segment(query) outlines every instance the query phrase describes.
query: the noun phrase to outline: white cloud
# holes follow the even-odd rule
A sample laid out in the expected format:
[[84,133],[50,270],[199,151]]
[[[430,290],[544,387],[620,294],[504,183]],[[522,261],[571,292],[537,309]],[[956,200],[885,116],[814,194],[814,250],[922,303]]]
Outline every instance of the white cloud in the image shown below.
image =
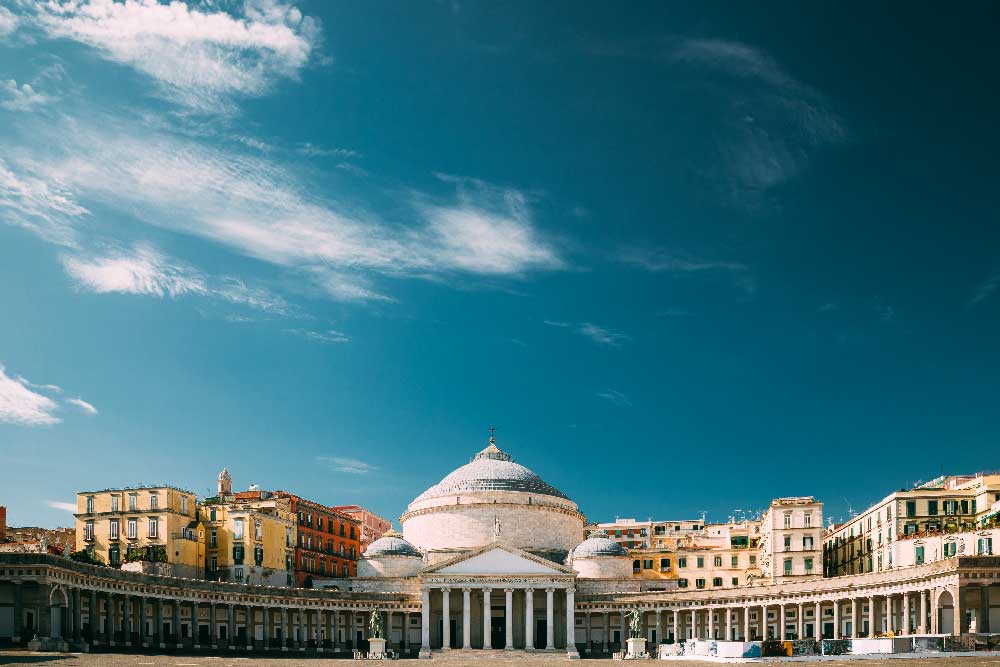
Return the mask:
[[[153,225],[218,242],[243,254],[310,275],[332,298],[348,301],[383,301],[391,299],[369,283],[373,275],[431,278],[458,274],[515,277],[534,270],[553,270],[565,266],[554,247],[536,231],[526,197],[517,190],[493,188],[478,182],[453,179],[457,194],[446,202],[408,192],[403,201],[412,204],[410,219],[387,221],[355,204],[321,199],[287,169],[261,155],[215,148],[136,122],[107,118],[91,122],[69,121],[50,127],[40,123],[29,126],[37,146],[60,147],[61,154],[27,158],[17,151],[11,177],[41,185],[53,183],[80,200],[115,209]],[[109,266],[70,264],[83,279],[111,278],[138,277],[146,265],[123,267],[119,257]],[[57,216],[42,191],[38,205],[53,227],[74,238],[78,228],[67,216]],[[183,279],[198,280],[175,270],[170,275],[191,291],[203,288]]]
[[308,157],[327,157],[350,158],[358,157],[359,153],[355,150],[337,147],[329,148],[315,145],[307,142],[297,145],[296,152]]
[[49,242],[70,246],[75,243],[75,225],[80,218],[88,213],[87,209],[80,205],[67,187],[59,178],[50,175],[45,177],[12,171],[4,160],[0,157],[0,218],[30,230]]
[[710,177],[717,178],[724,193],[741,204],[753,207],[759,205],[761,196],[769,189],[795,177],[807,166],[811,154],[816,148],[840,144],[848,140],[850,134],[845,123],[820,92],[789,75],[775,60],[761,50],[740,42],[715,39],[690,39],[677,42],[670,55],[672,62],[727,78],[722,85],[706,76],[700,82],[706,95],[724,97],[710,106],[719,117],[711,119],[717,133],[713,152],[708,153],[710,161],[702,167]]
[[589,322],[577,323],[573,323],[561,321],[545,320],[543,324],[559,328],[568,328],[598,344],[613,347],[618,347],[630,340],[629,336],[623,333],[602,327]]
[[11,34],[17,29],[19,22],[18,17],[4,7],[0,7],[0,38],[4,38]]
[[51,101],[50,97],[37,91],[28,82],[19,86],[13,78],[0,83],[0,107],[14,112],[30,111]]
[[318,331],[303,329],[287,329],[286,331],[303,337],[314,342],[325,343],[346,343],[350,342],[350,338],[344,333],[334,330]]
[[77,505],[73,503],[58,501],[48,500],[44,502],[48,507],[72,513],[76,513],[78,509]]
[[712,271],[724,271],[739,272],[746,271],[748,267],[744,264],[737,262],[713,260],[656,249],[642,247],[623,250],[620,254],[621,259],[626,262],[631,263],[653,272],[667,272],[688,273]]
[[97,415],[98,411],[92,404],[80,398],[72,398],[65,401],[68,403],[74,405],[87,414],[92,415]]
[[1000,287],[1000,272],[992,275],[978,285],[968,304],[971,307],[975,306],[990,298]]
[[329,456],[318,456],[316,460],[327,465],[332,471],[354,474],[366,474],[378,470],[376,466],[356,459],[343,457]]
[[606,400],[619,407],[630,407],[632,404],[629,398],[622,392],[612,389],[607,389],[597,393],[597,396]]
[[168,296],[175,297],[187,293],[206,294],[207,288],[203,278],[191,269],[182,265],[172,263],[152,247],[140,244],[128,252],[118,252],[102,258],[81,259],[77,257],[63,257],[64,268],[82,285],[98,293],[126,293],[161,297]]
[[4,367],[0,364],[0,423],[34,426],[39,425],[49,425],[58,423],[62,420],[53,414],[58,407],[56,402],[44,395],[31,390],[29,383],[21,377],[13,378],[6,375]]
[[187,3],[176,0],[166,3],[149,0],[64,0],[34,0],[32,19],[52,37],[66,38],[92,46],[106,59],[130,66],[156,80],[165,96],[186,106],[205,111],[229,109],[228,97],[234,95],[261,95],[276,78],[295,76],[308,62],[319,37],[318,23],[294,7],[272,0],[248,0],[240,5],[229,5],[244,10],[233,14],[217,10],[207,3]]

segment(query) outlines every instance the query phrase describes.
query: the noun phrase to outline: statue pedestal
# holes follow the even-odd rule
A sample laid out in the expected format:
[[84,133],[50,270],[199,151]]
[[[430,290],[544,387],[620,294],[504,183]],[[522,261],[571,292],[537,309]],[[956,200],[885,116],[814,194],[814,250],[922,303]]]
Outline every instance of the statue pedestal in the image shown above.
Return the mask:
[[645,653],[646,645],[646,639],[641,637],[636,637],[627,639],[627,651],[626,658],[638,658]]
[[369,644],[368,659],[383,659],[387,657],[385,648],[386,646],[386,639],[382,638],[369,638]]

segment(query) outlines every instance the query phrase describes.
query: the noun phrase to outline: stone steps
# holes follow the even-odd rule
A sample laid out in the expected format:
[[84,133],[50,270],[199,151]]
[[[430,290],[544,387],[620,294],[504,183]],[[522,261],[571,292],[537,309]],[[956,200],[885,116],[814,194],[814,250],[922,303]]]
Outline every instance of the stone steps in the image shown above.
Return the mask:
[[469,650],[453,649],[446,651],[437,649],[432,651],[432,659],[437,662],[452,662],[466,664],[475,661],[529,659],[533,656],[540,656],[553,657],[566,655],[565,649],[558,649],[550,651],[538,650],[529,652],[522,649],[509,650],[499,649],[473,649]]

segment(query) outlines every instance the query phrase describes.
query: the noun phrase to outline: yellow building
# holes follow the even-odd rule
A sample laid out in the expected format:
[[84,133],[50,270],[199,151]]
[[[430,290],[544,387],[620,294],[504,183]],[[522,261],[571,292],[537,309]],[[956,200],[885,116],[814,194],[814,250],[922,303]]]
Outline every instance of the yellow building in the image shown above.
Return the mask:
[[191,578],[202,578],[203,572],[204,552],[198,537],[196,496],[192,492],[170,486],[154,486],[78,492],[76,520],[76,549],[87,553],[93,560],[123,569]]
[[203,500],[198,512],[205,532],[205,562],[206,578],[237,583],[289,586],[293,586],[293,553],[296,537],[296,523],[281,513],[271,493],[254,489],[232,495],[228,471],[220,475],[219,496]]

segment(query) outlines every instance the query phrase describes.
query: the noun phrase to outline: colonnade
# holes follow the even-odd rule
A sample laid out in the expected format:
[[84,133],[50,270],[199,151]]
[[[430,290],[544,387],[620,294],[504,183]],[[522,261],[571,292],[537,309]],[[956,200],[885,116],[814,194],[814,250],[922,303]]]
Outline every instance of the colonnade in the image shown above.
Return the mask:
[[[490,587],[476,588],[469,587],[455,588],[448,586],[437,587],[429,586],[422,590],[421,654],[432,650],[431,631],[432,605],[436,598],[440,600],[441,633],[439,638],[442,651],[453,648],[470,649],[498,649],[553,650],[557,649],[556,623],[565,623],[565,640],[559,648],[567,648],[574,652],[575,589],[556,587],[535,588],[517,587],[494,588]],[[493,644],[493,631],[494,608],[503,600],[503,646]],[[545,628],[543,636],[535,637],[535,626],[539,612],[535,605],[535,595],[544,595]],[[481,607],[482,630],[477,642],[473,642],[473,593]],[[515,626],[515,603],[514,596],[517,591],[523,592],[523,634]],[[565,619],[557,619],[555,593],[565,594]],[[461,609],[451,609],[451,594],[454,589],[462,592]],[[460,629],[460,638],[451,636],[451,620],[456,620],[456,627]],[[515,635],[521,635],[522,640],[517,640]]]

